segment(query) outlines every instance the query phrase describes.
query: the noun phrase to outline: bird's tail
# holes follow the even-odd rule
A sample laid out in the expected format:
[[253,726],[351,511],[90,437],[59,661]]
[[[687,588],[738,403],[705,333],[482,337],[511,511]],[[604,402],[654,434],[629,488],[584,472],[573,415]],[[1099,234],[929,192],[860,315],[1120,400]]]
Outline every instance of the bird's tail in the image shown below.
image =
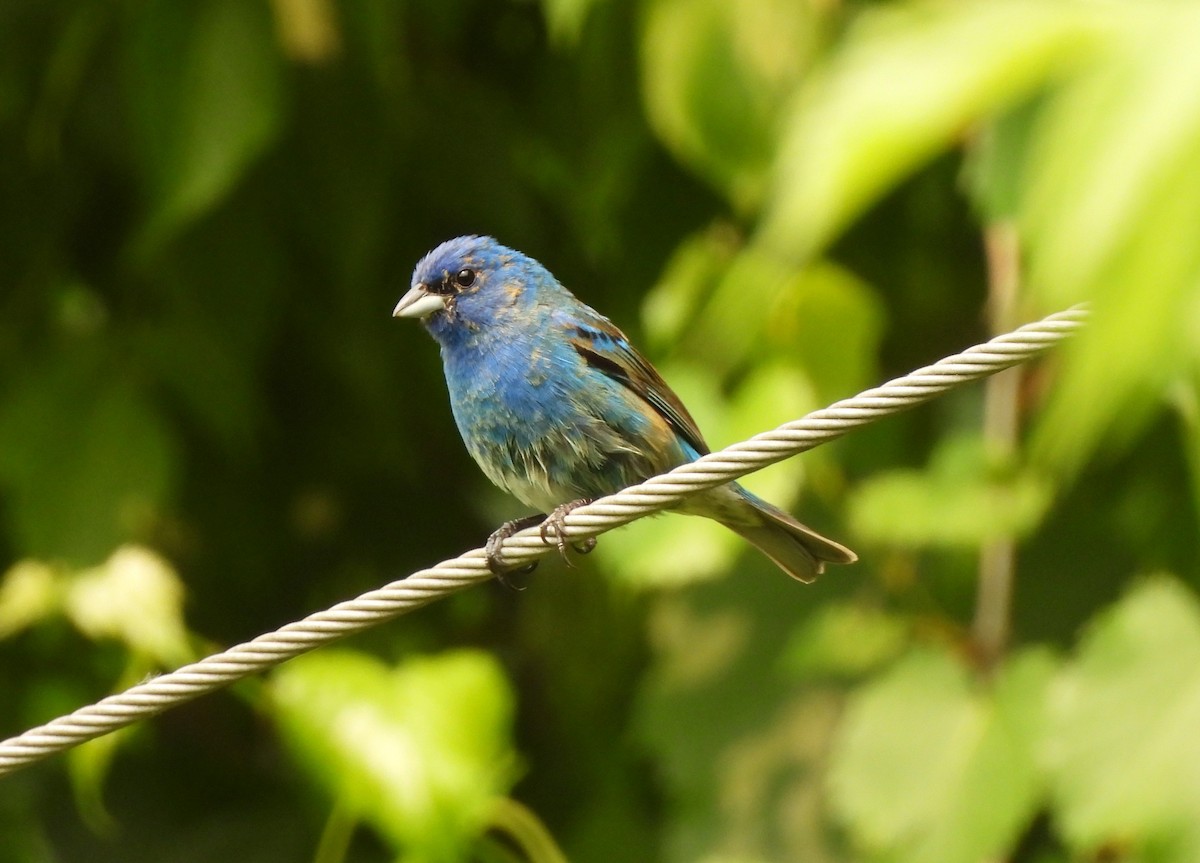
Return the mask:
[[728,527],[751,543],[791,577],[806,583],[812,582],[822,573],[825,563],[847,564],[856,562],[857,556],[852,550],[814,531],[796,520],[792,516],[738,487],[759,518],[723,522]]

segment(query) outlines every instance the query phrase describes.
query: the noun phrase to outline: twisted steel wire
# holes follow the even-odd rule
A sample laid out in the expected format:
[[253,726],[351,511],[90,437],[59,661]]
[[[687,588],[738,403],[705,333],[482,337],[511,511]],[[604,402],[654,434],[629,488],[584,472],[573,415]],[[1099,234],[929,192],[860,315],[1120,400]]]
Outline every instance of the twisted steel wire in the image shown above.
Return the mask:
[[[828,441],[885,416],[919,405],[951,389],[1019,364],[1049,349],[1083,326],[1089,312],[1078,305],[815,412],[570,512],[564,520],[565,537],[573,541],[596,535],[674,505],[691,494],[728,482]],[[159,713],[274,666],[317,647],[380,624],[490,578],[484,549],[477,548],[352,599],[91,704],[0,743],[0,777],[34,762]],[[502,549],[505,561],[519,567],[537,560],[550,550],[535,526],[506,539]]]

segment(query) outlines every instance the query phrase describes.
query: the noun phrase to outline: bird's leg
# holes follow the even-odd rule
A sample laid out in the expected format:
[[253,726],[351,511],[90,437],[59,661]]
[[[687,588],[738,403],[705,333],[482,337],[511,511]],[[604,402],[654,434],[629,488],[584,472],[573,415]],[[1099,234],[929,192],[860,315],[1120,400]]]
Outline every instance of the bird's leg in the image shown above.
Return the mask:
[[[511,589],[519,589],[508,580],[509,568],[504,561],[501,548],[504,541],[522,530],[538,525],[545,517],[541,514],[535,514],[506,522],[490,535],[485,545],[485,549],[488,568],[502,585]],[[535,561],[515,571],[519,573],[533,572],[539,561]]]
[[[565,533],[564,519],[566,515],[577,508],[591,503],[591,499],[578,499],[558,506],[541,523],[540,534],[544,543],[551,544],[550,531],[554,533],[554,541],[567,564],[572,565],[566,551],[568,543]],[[593,536],[571,544],[579,554],[587,554],[595,548],[596,540]]]

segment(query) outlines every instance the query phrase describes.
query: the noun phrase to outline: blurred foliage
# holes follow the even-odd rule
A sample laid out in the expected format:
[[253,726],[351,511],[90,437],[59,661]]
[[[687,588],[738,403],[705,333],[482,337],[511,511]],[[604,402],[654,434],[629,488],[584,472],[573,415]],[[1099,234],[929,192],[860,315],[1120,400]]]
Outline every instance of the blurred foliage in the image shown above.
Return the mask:
[[368,822],[405,851],[406,859],[437,861],[461,860],[484,824],[494,800],[509,784],[516,757],[510,752],[512,699],[499,664],[484,652],[447,654],[434,659],[410,659],[393,672],[371,657],[347,651],[331,650],[297,660],[273,674],[273,700],[279,722],[301,761],[329,788],[342,812]]
[[714,447],[739,440],[1026,321],[1086,299],[1094,314],[1084,334],[1013,379],[968,388],[749,478],[747,484],[859,551],[862,561],[801,589],[718,526],[669,515],[610,534],[577,570],[548,561],[521,593],[481,587],[247,683],[0,780],[0,861],[580,861],[695,863],[1037,861],[1190,863],[1200,858],[1200,679],[1200,243],[1200,2],[692,0],[110,0],[6,0],[0,7],[0,730],[7,735],[472,546],[520,509],[484,481],[461,447],[448,412],[437,352],[420,329],[388,316],[420,254],[456,233],[488,233],[545,261],[565,283],[632,333],[691,407]]

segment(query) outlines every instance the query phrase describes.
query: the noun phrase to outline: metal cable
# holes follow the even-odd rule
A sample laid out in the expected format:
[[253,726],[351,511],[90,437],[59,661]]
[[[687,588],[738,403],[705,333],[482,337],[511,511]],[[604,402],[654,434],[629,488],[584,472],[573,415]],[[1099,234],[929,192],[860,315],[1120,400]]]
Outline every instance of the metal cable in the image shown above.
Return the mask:
[[[671,506],[691,494],[720,485],[841,436],[858,427],[925,402],[953,388],[1019,364],[1047,350],[1083,326],[1089,312],[1078,306],[1051,316],[796,420],[575,510],[565,516],[565,533],[572,541],[593,536]],[[307,651],[390,620],[491,577],[482,548],[477,548],[239,645],[140,684],[0,743],[0,776],[91,739],[99,737],[270,668]],[[516,567],[537,560],[550,550],[534,526],[504,541],[503,556]]]

